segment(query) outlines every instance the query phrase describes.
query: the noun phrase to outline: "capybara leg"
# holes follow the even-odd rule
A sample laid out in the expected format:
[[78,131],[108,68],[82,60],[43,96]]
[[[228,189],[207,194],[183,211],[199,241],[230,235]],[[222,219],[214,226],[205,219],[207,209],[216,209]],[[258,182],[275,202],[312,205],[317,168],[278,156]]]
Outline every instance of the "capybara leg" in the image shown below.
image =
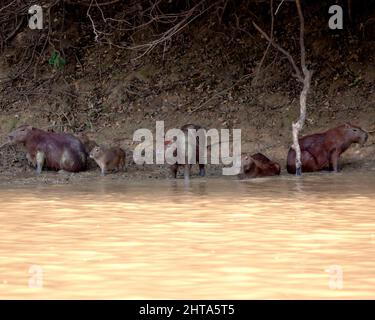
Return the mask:
[[106,167],[103,165],[101,168],[101,176],[105,176],[106,172]]
[[35,167],[36,166],[36,162],[34,158],[28,153],[27,152],[26,157],[28,161],[28,164]]
[[121,171],[126,171],[125,162],[125,161],[123,158],[120,163],[119,169],[123,170]]
[[329,169],[332,171],[337,172],[341,169],[339,169],[339,163],[338,165],[339,159],[339,152],[337,151],[333,151],[330,157]]
[[178,165],[176,164],[174,164],[170,166],[170,169],[173,177],[176,178],[177,178]]
[[296,154],[294,149],[290,149],[288,153],[287,162],[287,172],[291,174],[294,174],[296,170],[295,164],[295,160]]
[[185,164],[184,167],[184,179],[185,181],[189,181],[190,177],[190,173],[191,165],[189,164]]
[[205,177],[205,165],[203,164],[199,164],[199,176],[203,177],[204,175]]
[[37,150],[36,157],[36,166],[37,166],[36,170],[37,174],[41,174],[42,170],[45,160],[45,156],[44,152],[38,151]]

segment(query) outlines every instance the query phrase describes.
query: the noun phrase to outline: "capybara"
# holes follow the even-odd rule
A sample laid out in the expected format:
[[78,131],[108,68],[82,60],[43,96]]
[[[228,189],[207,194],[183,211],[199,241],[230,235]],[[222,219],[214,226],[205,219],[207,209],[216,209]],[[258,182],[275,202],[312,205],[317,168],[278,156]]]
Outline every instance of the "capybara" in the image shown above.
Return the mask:
[[[368,133],[359,127],[346,122],[345,124],[339,126],[322,133],[313,134],[301,138],[299,141],[301,152],[302,172],[312,172],[327,169],[331,171],[338,172],[339,170],[339,157],[344,152],[354,143],[358,143],[362,145],[368,140]],[[296,153],[292,146],[289,150],[287,160],[287,169],[288,173],[296,173],[296,169],[295,165]]]
[[[186,124],[180,128],[185,134],[185,154],[186,152],[185,160],[185,164],[177,163],[174,164],[170,166],[171,171],[174,178],[176,178],[179,167],[183,166],[184,168],[184,176],[185,180],[189,180],[190,174],[192,164],[189,164],[188,157],[188,147],[189,149],[188,141],[189,143],[188,137],[188,133],[189,129],[192,129],[197,131],[196,143],[196,158],[195,160],[197,164],[199,164],[199,176],[205,176],[205,164],[203,164],[199,163],[199,154],[200,143],[198,135],[198,131],[199,129],[203,129],[201,126],[193,124]],[[173,141],[165,141],[166,149],[167,149],[172,142]],[[177,150],[175,150],[173,154],[175,157],[177,154]]]
[[39,175],[44,167],[56,170],[63,170],[71,172],[78,172],[86,169],[87,157],[84,146],[79,139],[70,134],[49,132],[35,128],[30,125],[23,125],[13,131],[8,136],[9,142],[12,144],[20,144],[24,145],[27,151],[26,155],[29,162],[36,167],[37,172]]
[[264,155],[260,153],[257,153],[252,155],[248,153],[243,153],[241,156],[241,173],[237,176],[241,179],[244,179],[262,177],[280,175],[280,165],[277,163],[272,161]]
[[101,146],[96,146],[91,150],[90,154],[90,158],[94,159],[96,163],[97,163],[101,170],[101,175],[105,175],[107,171],[117,170],[115,171],[125,170],[125,151],[118,147],[114,147],[108,148]]

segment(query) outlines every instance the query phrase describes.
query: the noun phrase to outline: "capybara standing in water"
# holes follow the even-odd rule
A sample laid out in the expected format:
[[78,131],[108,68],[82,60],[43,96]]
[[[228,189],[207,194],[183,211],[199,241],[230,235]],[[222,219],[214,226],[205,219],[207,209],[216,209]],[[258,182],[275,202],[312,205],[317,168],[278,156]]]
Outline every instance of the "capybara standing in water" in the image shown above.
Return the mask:
[[258,153],[251,155],[249,153],[245,153],[241,155],[241,173],[237,176],[241,179],[244,179],[262,177],[280,175],[280,165],[277,163],[272,161],[262,154]]
[[[177,176],[178,168],[182,166],[184,167],[184,176],[185,180],[189,180],[190,174],[192,164],[189,164],[188,157],[189,142],[188,137],[189,129],[196,130],[197,134],[196,141],[196,158],[195,160],[197,164],[199,164],[199,176],[205,176],[205,164],[203,163],[204,164],[199,163],[199,152],[201,142],[199,141],[198,132],[199,129],[203,129],[201,126],[193,124],[187,124],[179,128],[184,132],[185,136],[185,154],[186,152],[185,160],[185,164],[177,163],[173,164],[170,168],[172,173],[175,179]],[[166,147],[167,149],[172,142],[173,141],[167,141],[165,143]],[[177,150],[175,150],[173,154],[175,157],[177,154]]]
[[[328,168],[330,171],[339,172],[339,157],[344,152],[354,143],[364,144],[368,138],[368,133],[359,127],[346,122],[345,124],[339,126],[322,133],[312,134],[299,139],[301,151],[302,172],[312,172],[322,170]],[[296,172],[295,162],[296,156],[295,150],[291,147],[288,152],[287,165],[287,170],[290,174]]]
[[71,172],[78,172],[86,169],[86,165],[87,157],[84,146],[79,139],[70,134],[47,132],[33,127],[29,125],[22,125],[8,135],[9,141],[12,144],[23,144],[27,151],[27,158],[30,163],[36,167],[38,175],[40,174],[44,166],[50,169],[59,170],[63,170]]
[[91,150],[90,154],[90,158],[94,159],[98,165],[101,169],[101,175],[105,175],[107,171],[118,170],[124,170],[125,166],[125,151],[118,147],[105,148],[105,147],[96,146]]

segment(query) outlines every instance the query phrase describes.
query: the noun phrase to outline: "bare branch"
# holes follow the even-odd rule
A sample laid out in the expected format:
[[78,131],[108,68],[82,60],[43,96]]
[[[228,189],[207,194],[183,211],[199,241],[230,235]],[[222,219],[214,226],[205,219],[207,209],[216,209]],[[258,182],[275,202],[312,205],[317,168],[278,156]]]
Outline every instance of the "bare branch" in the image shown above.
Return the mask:
[[[90,7],[92,3],[90,2],[82,2],[70,0],[64,0],[67,4],[74,5],[78,5]],[[97,6],[106,6],[115,4],[121,1],[119,0],[113,0],[109,1],[101,3],[97,3]]]
[[[202,100],[195,108],[193,108],[189,113],[191,114],[202,109],[204,107],[210,102],[216,98],[227,92],[237,85],[241,82],[249,78],[252,74],[252,73],[242,76],[239,80],[236,81],[230,86],[221,91],[216,93],[211,97],[203,102]],[[209,106],[211,107],[209,107],[205,109],[209,109],[213,107]]]
[[301,60],[301,67],[304,73],[305,73],[306,65],[306,55],[304,41],[304,29],[305,31],[304,24],[304,18],[301,7],[300,1],[296,1],[296,4],[300,22],[300,40]]
[[259,76],[260,71],[268,52],[273,40],[274,27],[274,23],[273,4],[273,0],[270,0],[270,1],[271,22],[270,39],[270,40],[265,51],[261,60],[259,64],[258,65],[257,70],[255,74],[254,78],[252,82],[254,84],[256,84]]
[[278,6],[275,12],[275,14],[276,16],[280,8],[284,2],[286,0],[282,0]]
[[264,32],[254,21],[253,23],[254,27],[261,33],[263,37],[267,40],[278,50],[285,55],[292,66],[295,72],[295,75],[299,81],[303,83],[303,78],[301,72],[297,66],[293,58],[289,52],[284,49],[279,45]]

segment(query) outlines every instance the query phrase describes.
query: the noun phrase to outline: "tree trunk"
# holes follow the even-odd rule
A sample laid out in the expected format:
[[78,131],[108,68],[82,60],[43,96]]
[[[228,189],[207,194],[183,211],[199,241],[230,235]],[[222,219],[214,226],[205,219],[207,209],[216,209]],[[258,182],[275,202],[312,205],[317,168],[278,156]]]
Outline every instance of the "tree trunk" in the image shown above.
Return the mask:
[[296,153],[296,175],[301,177],[302,172],[301,151],[299,143],[299,133],[302,129],[305,122],[306,114],[306,101],[308,92],[309,92],[311,80],[311,73],[305,66],[303,69],[304,78],[303,83],[303,89],[300,95],[300,115],[298,121],[292,124],[293,143],[293,147]]

